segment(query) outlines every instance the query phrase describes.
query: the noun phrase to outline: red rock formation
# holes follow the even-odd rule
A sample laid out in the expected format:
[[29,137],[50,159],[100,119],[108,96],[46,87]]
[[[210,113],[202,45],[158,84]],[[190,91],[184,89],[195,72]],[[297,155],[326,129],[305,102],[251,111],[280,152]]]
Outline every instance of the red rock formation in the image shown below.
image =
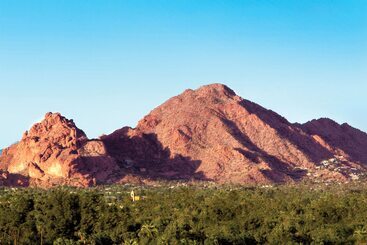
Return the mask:
[[84,132],[77,128],[72,120],[68,120],[59,114],[47,113],[43,121],[34,125],[28,132],[25,132],[20,142],[4,150],[0,158],[1,168],[7,171],[11,174],[15,174],[29,177],[31,184],[44,186],[48,186],[54,184],[64,184],[80,186],[87,186],[91,185],[95,182],[107,182],[111,176],[116,171],[120,170],[113,159],[107,155],[103,143],[97,140],[88,140]]
[[351,179],[358,179],[367,173],[367,134],[353,128],[346,124],[340,125],[328,119],[315,120],[304,124],[292,124],[274,112],[238,96],[230,88],[220,84],[212,84],[193,90],[187,90],[156,108],[139,122],[136,128],[125,127],[97,140],[88,140],[84,132],[77,128],[72,120],[67,120],[59,114],[48,113],[43,121],[33,126],[23,137],[20,142],[4,150],[0,158],[0,185],[35,185],[48,186],[58,184],[85,186],[101,183],[112,183],[127,181],[139,182],[156,178],[173,179],[190,179],[211,180],[221,183],[257,183],[290,182],[308,179],[319,181],[347,181]]
[[180,95],[172,98],[154,110],[140,121],[135,129],[124,128],[102,138],[108,148],[109,153],[122,162],[130,161],[136,166],[146,168],[151,175],[174,178],[193,177],[221,182],[252,183],[280,182],[297,180],[305,177],[310,172],[315,171],[320,162],[326,159],[333,158],[334,153],[300,128],[290,123],[279,115],[256,104],[241,98],[226,86],[219,84],[213,84],[194,90],[187,90]]
[[350,161],[356,162],[367,166],[367,134],[357,129],[352,127],[346,123],[340,125],[334,121],[330,119],[324,118],[319,119],[311,121],[299,126],[303,130],[309,134],[317,141],[335,154],[341,156]]
[[0,186],[18,186],[25,187],[29,185],[29,178],[26,176],[25,176],[18,174],[12,174],[6,171],[2,170],[0,170]]

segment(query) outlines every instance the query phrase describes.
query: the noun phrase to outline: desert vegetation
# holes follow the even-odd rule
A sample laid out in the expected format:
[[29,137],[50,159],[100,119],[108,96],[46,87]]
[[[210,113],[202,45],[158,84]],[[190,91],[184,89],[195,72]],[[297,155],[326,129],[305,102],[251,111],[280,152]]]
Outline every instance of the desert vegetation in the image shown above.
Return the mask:
[[[354,184],[344,185],[314,185],[246,187],[234,186],[170,184],[153,187],[143,187],[126,185],[81,189],[61,187],[47,190],[30,188],[3,188],[0,192],[0,244],[246,244],[261,243],[274,244],[297,243],[301,244],[316,243],[367,243],[367,186]],[[133,202],[130,196],[131,189],[140,196],[140,200]]]

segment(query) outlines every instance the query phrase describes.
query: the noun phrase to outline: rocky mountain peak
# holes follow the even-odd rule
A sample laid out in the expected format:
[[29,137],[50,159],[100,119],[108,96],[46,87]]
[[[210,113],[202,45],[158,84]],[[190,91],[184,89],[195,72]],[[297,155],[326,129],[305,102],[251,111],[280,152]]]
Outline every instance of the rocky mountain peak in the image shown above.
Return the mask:
[[54,113],[48,112],[42,121],[33,125],[29,131],[25,132],[24,137],[33,138],[47,138],[47,140],[59,140],[64,141],[66,138],[71,141],[71,140],[75,141],[85,139],[86,137],[85,133],[77,127],[73,121],[66,118],[59,113]]
[[[64,117],[59,113],[47,113],[42,121],[32,126],[19,142],[4,150],[0,158],[0,169],[3,173],[4,178],[10,178],[3,183],[25,183],[31,185],[41,185],[64,184],[82,186],[101,183],[115,183],[127,176],[140,179],[188,179],[209,180],[221,183],[251,183],[294,182],[305,179],[321,181],[345,181],[358,178],[367,172],[367,134],[346,124],[341,125],[328,118],[313,120],[304,124],[292,123],[275,112],[267,109],[251,101],[243,99],[225,85],[216,83],[193,90],[189,89],[165,102],[153,110],[139,122],[136,128],[124,127],[109,135],[105,135],[99,139],[89,140],[84,132],[77,127],[73,121]],[[11,176],[21,176],[22,179],[11,179]]]
[[196,90],[192,90],[194,91],[198,94],[209,97],[222,97],[226,96],[227,97],[231,97],[236,96],[236,93],[231,89],[225,85],[223,84],[217,83],[213,83],[215,84],[211,84],[202,86]]
[[114,160],[106,154],[106,150],[103,143],[98,140],[88,140],[84,132],[77,127],[73,121],[66,118],[59,113],[47,113],[42,121],[33,125],[29,131],[25,132],[21,140],[17,143],[4,150],[0,158],[1,168],[6,171],[12,176],[22,175],[30,180],[22,182],[25,183],[43,186],[65,183],[72,185],[81,186],[91,185],[95,182],[100,182],[107,181],[106,176],[111,175],[113,171],[119,170]]

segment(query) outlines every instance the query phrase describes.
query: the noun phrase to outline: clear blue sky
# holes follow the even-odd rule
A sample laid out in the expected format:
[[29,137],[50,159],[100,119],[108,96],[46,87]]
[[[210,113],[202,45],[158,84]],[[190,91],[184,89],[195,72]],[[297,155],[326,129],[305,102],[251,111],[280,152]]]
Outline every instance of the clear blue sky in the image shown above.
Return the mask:
[[41,118],[48,111],[57,111],[74,120],[92,138],[126,125],[135,126],[138,120],[159,104],[186,89],[214,82],[225,83],[243,97],[276,111],[293,122],[304,122],[324,115],[340,122],[347,122],[367,132],[367,0],[244,0],[240,1],[222,0],[98,0],[54,0],[0,0],[0,103],[1,112],[0,135],[0,149],[19,139],[24,131]]

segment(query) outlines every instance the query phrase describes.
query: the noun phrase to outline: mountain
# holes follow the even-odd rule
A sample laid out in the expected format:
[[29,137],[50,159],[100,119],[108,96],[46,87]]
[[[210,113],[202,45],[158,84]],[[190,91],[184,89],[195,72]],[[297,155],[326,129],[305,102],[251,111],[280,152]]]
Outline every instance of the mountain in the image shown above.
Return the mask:
[[189,89],[160,105],[139,121],[135,128],[123,127],[110,134],[91,140],[74,123],[57,113],[47,113],[43,121],[34,125],[22,138],[19,142],[4,150],[0,158],[0,185],[46,186],[59,185],[88,186],[99,184],[119,183],[129,181],[147,181],[158,179],[208,180],[223,183],[258,184],[296,182],[306,180],[319,182],[332,181],[342,182],[366,178],[367,168],[367,134],[346,124],[341,125],[329,119],[313,120],[304,124],[291,123],[276,113],[237,95],[233,90],[222,84],[210,84],[194,90]]
[[367,164],[367,134],[364,132],[351,126],[346,123],[340,125],[334,121],[325,117],[320,119],[310,121],[302,125],[298,125],[299,127],[314,138],[318,143],[322,145],[328,149],[336,155],[342,156],[350,161],[356,162],[362,164]]
[[21,140],[17,143],[4,150],[0,158],[1,168],[4,173],[5,170],[9,179],[21,176],[25,179],[18,184],[23,185],[50,186],[63,184],[77,186],[89,186],[94,184],[112,181],[114,172],[119,170],[115,160],[106,154],[106,150],[102,142],[98,140],[88,140],[84,132],[77,127],[72,120],[69,120],[57,113],[47,113],[42,121],[34,125],[29,131],[25,132]]
[[[149,176],[157,176],[163,178],[192,178],[210,180],[218,182],[252,183],[291,182],[306,178],[345,180],[349,178],[350,171],[339,172],[321,166],[322,162],[336,158],[337,152],[323,144],[309,132],[307,125],[301,127],[291,123],[281,116],[254,103],[238,96],[227,86],[220,84],[211,84],[195,90],[187,90],[181,94],[170,99],[143,118],[134,129],[125,127],[109,135],[102,138],[107,148],[108,153],[120,162],[129,162],[146,170]],[[349,167],[363,172],[364,165],[353,164]],[[367,163],[361,158],[362,163]],[[360,148],[361,152],[366,148]]]

